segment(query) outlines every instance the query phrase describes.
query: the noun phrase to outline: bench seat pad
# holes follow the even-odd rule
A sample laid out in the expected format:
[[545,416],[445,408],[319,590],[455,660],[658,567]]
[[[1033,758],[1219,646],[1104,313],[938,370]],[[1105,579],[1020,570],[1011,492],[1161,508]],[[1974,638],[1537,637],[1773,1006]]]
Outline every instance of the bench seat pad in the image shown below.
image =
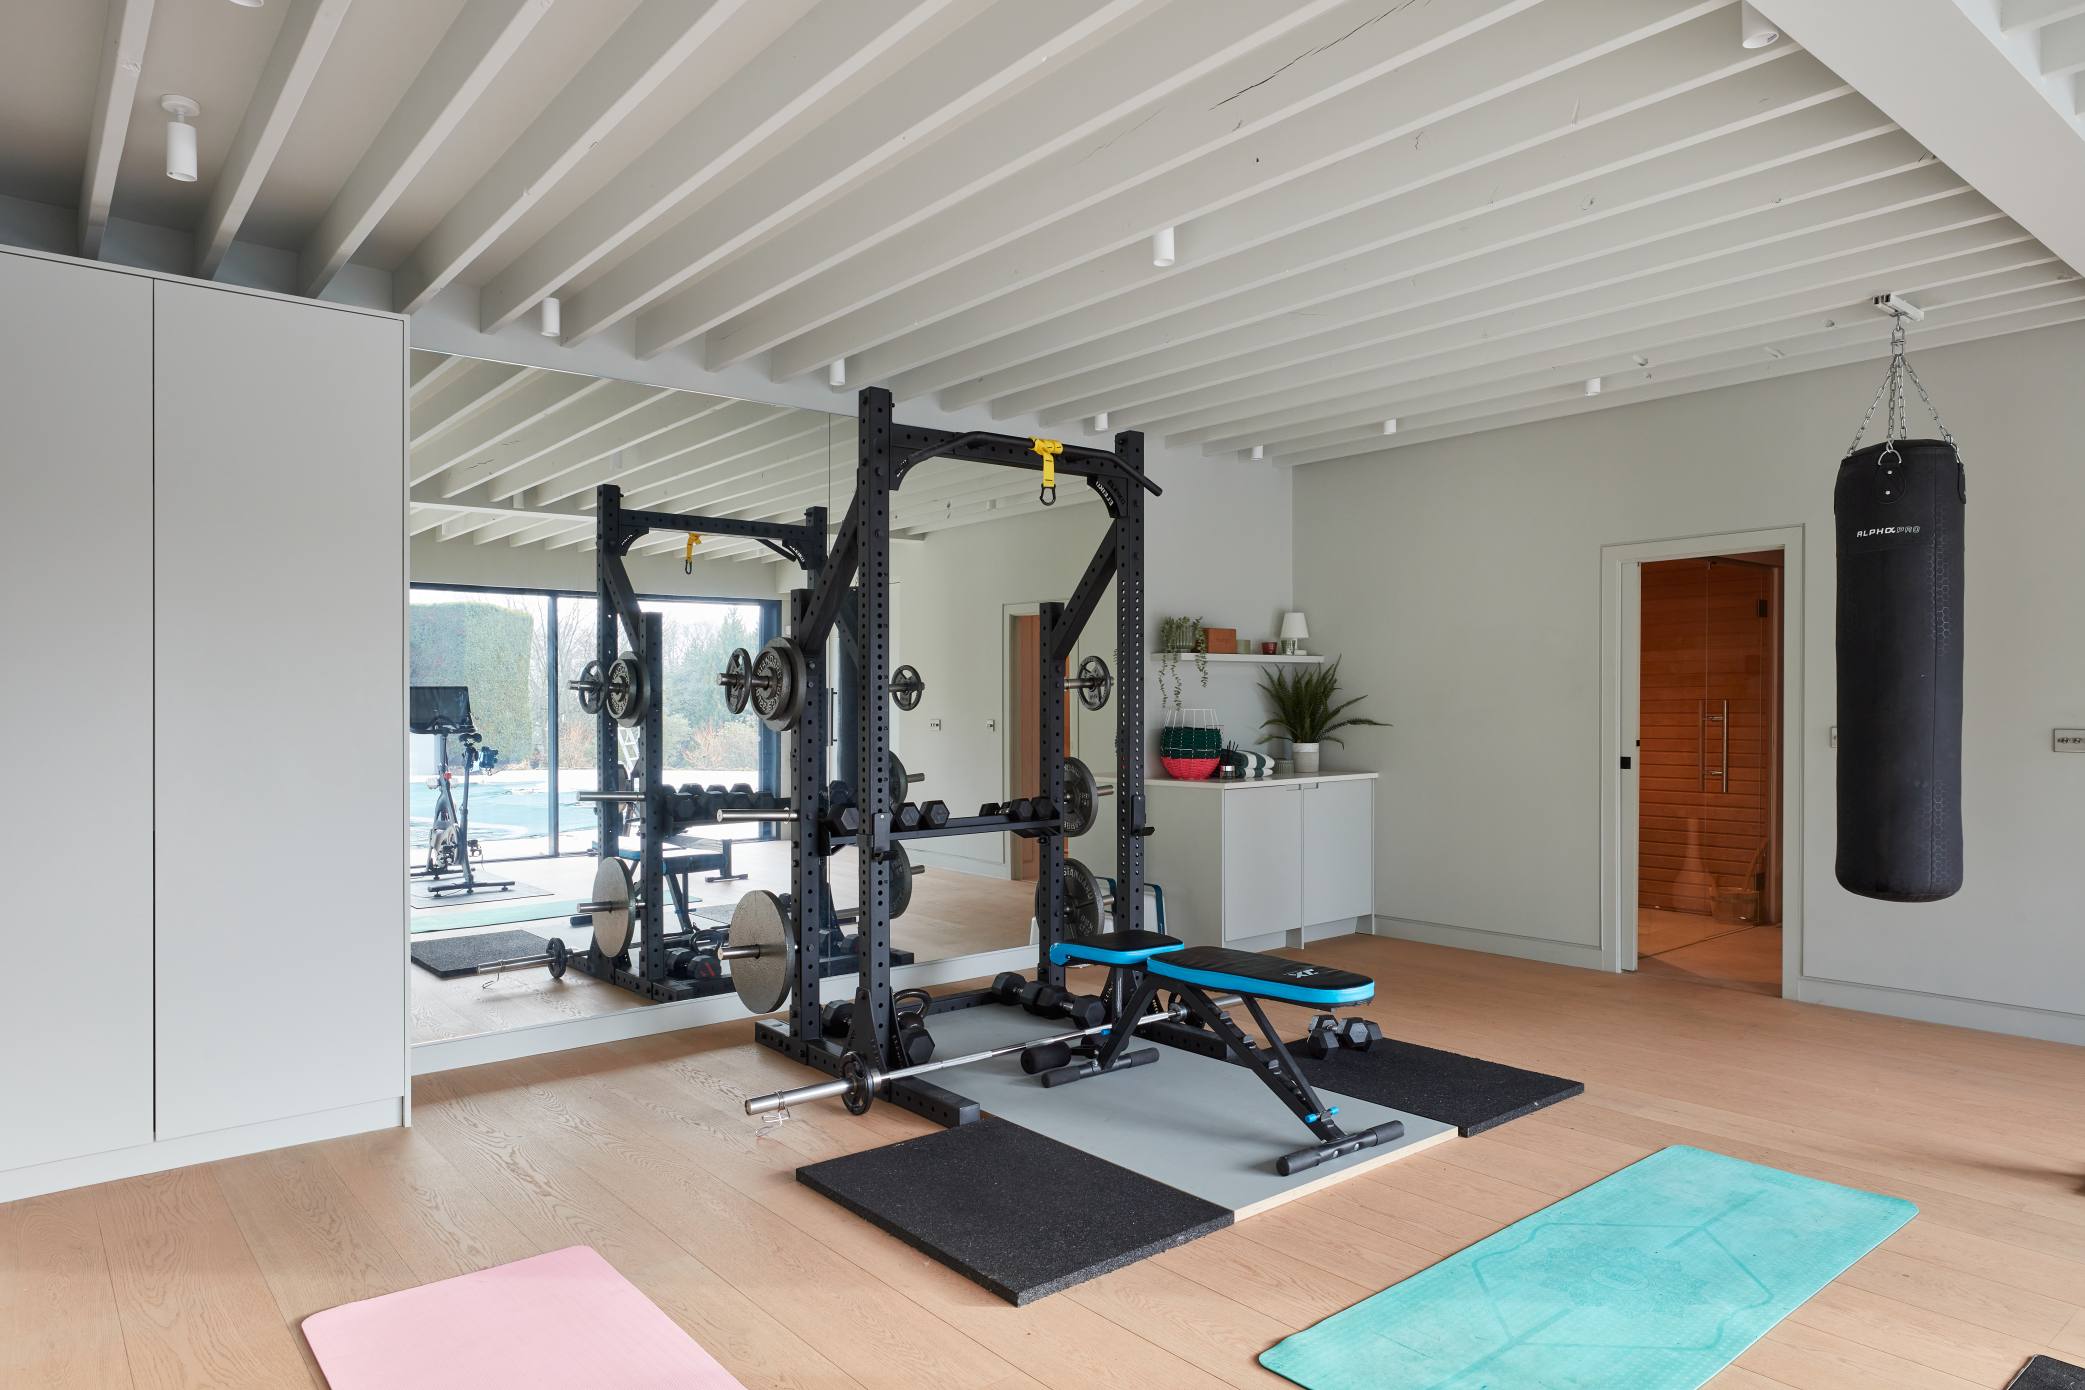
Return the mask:
[[[668,873],[684,872],[722,866],[723,844],[719,841],[700,841],[701,848],[663,849],[661,856],[662,871]],[[634,863],[641,860],[642,847],[618,846],[618,857]]]
[[1371,978],[1354,972],[1273,955],[1199,945],[1153,958],[1147,964],[1148,973],[1156,978],[1176,980],[1206,988],[1322,1008],[1363,1003],[1373,998],[1375,985]]
[[1179,951],[1185,944],[1173,937],[1154,931],[1116,931],[1078,940],[1057,943],[1051,947],[1050,957],[1052,964],[1061,965],[1076,961],[1116,966],[1141,964],[1156,954]]

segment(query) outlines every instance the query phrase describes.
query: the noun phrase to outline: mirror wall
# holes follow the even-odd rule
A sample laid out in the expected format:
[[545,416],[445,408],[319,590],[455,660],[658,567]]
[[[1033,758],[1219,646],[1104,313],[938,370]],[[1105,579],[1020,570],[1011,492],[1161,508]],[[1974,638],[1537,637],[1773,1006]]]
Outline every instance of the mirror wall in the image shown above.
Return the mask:
[[[416,351],[411,384],[411,681],[468,690],[478,739],[415,733],[408,788],[414,1042],[431,1044],[649,1006],[636,995],[573,971],[554,981],[539,963],[496,969],[496,961],[540,957],[552,937],[584,950],[591,930],[568,921],[592,890],[597,838],[593,804],[577,800],[598,783],[595,725],[567,686],[595,652],[594,491],[605,482],[621,487],[627,505],[686,513],[791,521],[822,505],[835,527],[850,503],[857,457],[851,394],[835,393],[835,412],[780,406]],[[1066,487],[1056,507],[1040,506],[1033,476],[937,459],[915,469],[894,506],[893,660],[919,668],[927,689],[915,711],[893,711],[894,746],[921,780],[911,797],[944,800],[955,815],[1034,790],[1037,605],[1067,597],[1108,523],[1085,489]],[[666,781],[782,792],[788,780],[789,740],[726,708],[714,678],[733,647],[756,649],[783,626],[787,592],[803,583],[802,571],[753,542],[711,536],[687,554],[682,535],[642,538],[625,560],[634,585],[666,625]],[[936,979],[967,978],[966,957],[1030,944],[1035,865],[1004,835],[917,842],[911,908],[893,924],[893,945]],[[745,892],[787,890],[791,847],[768,826],[703,825],[675,848],[728,840],[732,880],[690,874],[686,910],[696,930],[723,926]],[[1094,714],[1070,699],[1072,749],[1106,782],[1114,772],[1113,707]],[[1112,872],[1112,802],[1103,802],[1101,824],[1071,851],[1100,875]],[[1111,591],[1073,658],[1096,652],[1118,671]],[[853,906],[857,871],[851,849],[831,864],[836,907]]]

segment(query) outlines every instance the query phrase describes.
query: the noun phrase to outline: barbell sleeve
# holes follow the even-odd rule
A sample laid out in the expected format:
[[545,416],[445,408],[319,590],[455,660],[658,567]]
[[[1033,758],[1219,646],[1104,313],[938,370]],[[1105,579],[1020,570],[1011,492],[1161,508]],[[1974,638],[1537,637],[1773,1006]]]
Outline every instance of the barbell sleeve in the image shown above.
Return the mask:
[[647,798],[645,793],[630,791],[583,791],[576,794],[576,801],[585,802],[643,803]]
[[[942,1070],[986,1061],[1051,1044],[1071,1042],[1113,1029],[1117,1024],[1108,1023],[946,1059],[939,1059],[887,1072],[871,1066],[866,1083],[873,1091],[893,1082]],[[847,1080],[839,1079],[747,1099],[743,1104],[747,1116],[758,1116],[795,1105],[841,1096],[850,1089]],[[1147,1015],[1128,1026],[1135,1029],[1177,1020],[1187,1012],[1184,1005]]]

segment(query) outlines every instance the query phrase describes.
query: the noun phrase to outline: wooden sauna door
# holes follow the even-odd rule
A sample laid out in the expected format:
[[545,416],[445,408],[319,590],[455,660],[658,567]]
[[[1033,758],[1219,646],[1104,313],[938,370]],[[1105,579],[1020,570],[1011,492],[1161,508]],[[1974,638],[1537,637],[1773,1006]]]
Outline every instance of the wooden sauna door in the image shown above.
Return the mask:
[[1663,561],[1642,565],[1638,898],[1639,906],[1713,916],[1721,896],[1726,914],[1747,908],[1743,893],[1756,894],[1743,921],[1779,921],[1779,751],[1780,554]]

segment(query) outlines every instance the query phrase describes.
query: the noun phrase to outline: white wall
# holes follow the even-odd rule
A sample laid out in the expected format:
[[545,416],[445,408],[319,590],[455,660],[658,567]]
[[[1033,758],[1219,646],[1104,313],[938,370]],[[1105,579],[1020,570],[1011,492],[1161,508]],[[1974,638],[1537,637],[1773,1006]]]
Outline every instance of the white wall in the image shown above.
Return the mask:
[[1346,682],[1396,727],[1364,736],[1381,770],[1377,855],[1379,929],[1472,947],[1593,965],[1600,947],[1601,546],[1790,525],[1804,528],[1809,581],[1796,628],[1806,661],[1803,708],[1790,716],[1803,756],[1803,998],[2085,1043],[2085,854],[2085,758],[2051,753],[2050,728],[2085,724],[2085,636],[2074,616],[2085,573],[2077,517],[2085,512],[2085,327],[2072,325],[1938,351],[1912,357],[1965,450],[1969,483],[1965,758],[1966,888],[1932,906],[1880,904],[1845,893],[1833,881],[1834,767],[1826,732],[1834,721],[1832,488],[1837,463],[1882,373],[1877,363],[1635,405],[1299,469],[1295,476],[1296,588],[1320,651],[1345,654]]

